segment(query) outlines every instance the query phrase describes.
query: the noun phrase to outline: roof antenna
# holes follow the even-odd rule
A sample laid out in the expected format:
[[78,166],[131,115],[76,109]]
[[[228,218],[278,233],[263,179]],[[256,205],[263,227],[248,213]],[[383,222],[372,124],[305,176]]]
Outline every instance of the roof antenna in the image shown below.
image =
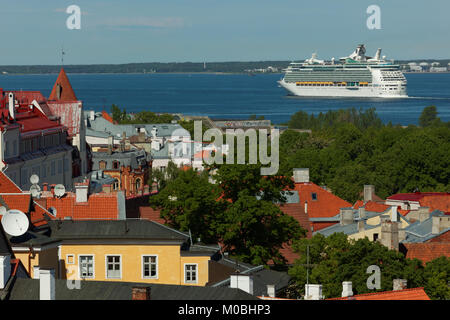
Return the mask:
[[65,53],[62,45],[61,54],[61,65],[63,68],[64,64],[64,57]]

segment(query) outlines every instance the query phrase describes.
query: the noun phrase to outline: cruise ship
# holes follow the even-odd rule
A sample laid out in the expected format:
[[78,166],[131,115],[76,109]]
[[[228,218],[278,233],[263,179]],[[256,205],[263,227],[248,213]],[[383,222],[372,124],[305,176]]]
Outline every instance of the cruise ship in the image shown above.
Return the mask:
[[374,57],[365,56],[366,51],[364,45],[358,45],[356,49],[350,56],[341,58],[337,62],[334,58],[330,61],[319,60],[314,52],[311,58],[301,62],[292,62],[285,71],[285,75],[278,83],[283,87],[291,94],[298,96],[333,97],[360,97],[393,98],[403,98],[407,97],[407,81],[400,69],[400,66],[393,63],[393,61],[387,61],[385,56],[381,57],[381,49],[378,49]]

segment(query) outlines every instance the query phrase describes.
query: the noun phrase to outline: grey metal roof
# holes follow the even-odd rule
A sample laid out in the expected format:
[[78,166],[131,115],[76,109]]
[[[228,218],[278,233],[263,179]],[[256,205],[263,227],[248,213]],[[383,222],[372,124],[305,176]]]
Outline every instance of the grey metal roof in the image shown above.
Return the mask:
[[[176,136],[190,136],[189,132],[182,127],[178,124],[126,124],[116,125],[108,121],[101,116],[101,113],[96,113],[95,120],[90,120],[89,117],[89,111],[84,113],[88,123],[87,127],[91,130],[108,134],[117,137],[122,137],[123,131],[128,137],[139,134],[139,128],[144,128],[149,136],[151,131],[155,127],[157,130],[157,137],[171,137],[176,130]],[[91,133],[91,131],[87,131],[87,133]]]
[[106,170],[110,170],[113,169],[113,161],[119,161],[119,167],[124,166],[126,167],[129,166],[133,169],[138,169],[140,165],[142,167],[147,166],[147,162],[151,161],[151,155],[146,153],[145,150],[139,149],[134,150],[126,150],[122,152],[113,152],[111,155],[106,152],[92,152],[93,170],[100,170],[99,161],[106,161]]
[[438,234],[432,234],[432,216],[439,216],[443,214],[438,210],[436,210],[431,213],[429,218],[421,222],[417,221],[405,228],[406,237],[405,240],[401,241],[403,243],[410,243],[414,242],[419,243],[424,242],[450,230],[450,228],[444,230]]
[[[132,287],[140,286],[151,287],[151,300],[256,300],[257,298],[239,289],[190,286],[137,283],[125,282],[101,281],[81,281],[81,289],[76,289],[70,290],[67,286],[67,280],[55,279],[55,296],[56,300],[131,300],[132,294]],[[39,300],[39,280],[35,279],[16,279],[14,285],[10,291],[10,300]]]
[[147,220],[107,220],[97,221],[93,220],[87,221],[71,221],[64,220],[60,221],[48,221],[52,232],[51,235],[52,238],[63,239],[128,239],[165,240],[173,240],[184,241],[189,238],[189,235],[184,233],[160,224],[156,222]]

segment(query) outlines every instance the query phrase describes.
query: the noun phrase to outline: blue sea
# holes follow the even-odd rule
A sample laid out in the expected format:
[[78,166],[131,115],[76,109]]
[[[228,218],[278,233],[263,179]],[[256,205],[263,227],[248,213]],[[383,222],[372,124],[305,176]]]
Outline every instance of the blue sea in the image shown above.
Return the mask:
[[[405,125],[418,123],[418,119],[424,107],[434,104],[437,108],[439,117],[444,121],[450,121],[450,74],[405,74],[408,81],[408,94],[410,98],[403,99],[317,98],[304,98],[288,96],[284,88],[279,87],[276,81],[281,78],[282,74],[259,74],[252,76],[241,74],[69,74],[68,76],[78,98],[83,101],[85,110],[91,109],[99,111],[103,109],[109,111],[113,103],[130,112],[145,110],[156,112],[181,113],[188,115],[207,115],[213,118],[246,119],[251,115],[263,116],[278,124],[287,122],[294,113],[300,110],[315,114],[326,111],[352,107],[365,109],[375,107],[378,115],[385,123],[390,122]],[[58,75],[0,75],[0,86],[5,90],[40,90],[47,98]]]

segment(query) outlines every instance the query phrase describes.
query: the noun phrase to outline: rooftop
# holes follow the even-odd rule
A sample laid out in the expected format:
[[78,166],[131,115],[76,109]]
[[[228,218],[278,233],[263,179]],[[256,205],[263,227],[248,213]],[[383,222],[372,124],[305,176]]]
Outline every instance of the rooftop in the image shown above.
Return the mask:
[[355,295],[350,297],[332,298],[326,300],[431,300],[425,292],[423,287],[419,287],[421,288],[416,288],[399,290],[380,292],[369,293],[365,294]]

